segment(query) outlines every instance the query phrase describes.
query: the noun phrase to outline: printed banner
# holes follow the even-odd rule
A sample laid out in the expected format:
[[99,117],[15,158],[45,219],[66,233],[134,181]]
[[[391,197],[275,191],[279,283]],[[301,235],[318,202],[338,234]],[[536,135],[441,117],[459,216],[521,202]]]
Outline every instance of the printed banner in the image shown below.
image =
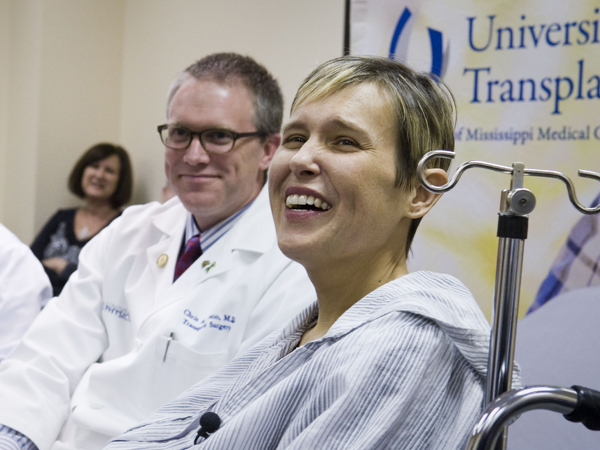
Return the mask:
[[[456,157],[450,172],[466,160],[480,160],[508,166],[522,161],[526,168],[557,170],[573,179],[581,203],[589,207],[600,191],[599,181],[577,177],[578,169],[600,171],[600,38],[600,2],[583,0],[577,2],[517,0],[486,2],[463,0],[353,0],[351,4],[351,53],[384,55],[407,63],[414,68],[438,74],[452,91],[457,102]],[[496,229],[501,190],[510,188],[510,175],[473,168],[465,173],[455,189],[447,193],[421,225],[409,263],[410,270],[425,269],[449,273],[461,279],[473,292],[487,316],[491,316],[497,249]],[[525,177],[525,186],[536,195],[537,205],[529,219],[529,236],[526,240],[520,311],[521,317],[534,299],[569,232],[582,215],[570,204],[564,184],[558,180]]]

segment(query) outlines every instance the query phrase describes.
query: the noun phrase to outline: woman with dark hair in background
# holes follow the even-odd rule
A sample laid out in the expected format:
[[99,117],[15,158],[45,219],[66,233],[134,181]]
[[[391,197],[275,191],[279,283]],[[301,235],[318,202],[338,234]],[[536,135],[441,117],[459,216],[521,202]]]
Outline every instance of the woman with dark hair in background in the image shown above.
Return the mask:
[[46,224],[33,242],[31,248],[36,257],[41,261],[52,284],[54,297],[59,294],[70,276],[76,269],[80,250],[88,241],[120,214],[120,208],[130,200],[133,182],[131,164],[128,154],[122,147],[108,143],[99,143],[88,149],[80,158],[72,169],[68,182],[68,187],[71,192],[84,200],[83,205],[78,208],[59,210]]

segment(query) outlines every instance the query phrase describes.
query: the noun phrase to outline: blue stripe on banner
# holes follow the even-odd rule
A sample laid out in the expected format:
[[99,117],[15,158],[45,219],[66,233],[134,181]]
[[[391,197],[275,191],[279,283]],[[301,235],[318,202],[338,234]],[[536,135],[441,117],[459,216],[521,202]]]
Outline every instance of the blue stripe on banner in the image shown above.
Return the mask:
[[394,31],[393,37],[390,45],[389,56],[390,59],[395,59],[394,57],[400,36],[404,27],[408,21],[412,14],[408,8],[405,8],[398,22]]
[[581,251],[581,247],[576,243],[573,241],[571,237],[569,237],[569,239],[567,241],[567,248],[571,251],[573,255],[577,256],[580,252]]
[[552,298],[556,296],[561,289],[563,285],[562,281],[555,277],[551,272],[542,283],[540,287],[536,298],[528,310],[527,314],[531,313],[540,307]]
[[443,66],[443,41],[441,32],[430,28],[428,28],[430,39],[432,55],[432,62],[431,73],[432,73],[441,78],[441,74]]

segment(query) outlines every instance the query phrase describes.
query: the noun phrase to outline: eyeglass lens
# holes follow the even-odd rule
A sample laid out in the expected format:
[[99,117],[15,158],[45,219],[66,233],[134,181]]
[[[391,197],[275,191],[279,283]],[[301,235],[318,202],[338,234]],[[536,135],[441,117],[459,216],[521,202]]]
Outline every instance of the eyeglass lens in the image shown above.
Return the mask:
[[162,130],[161,134],[164,144],[172,148],[182,149],[187,148],[190,144],[194,134],[198,134],[202,145],[206,151],[218,153],[223,153],[230,150],[235,139],[233,133],[223,130],[206,130],[200,133],[192,133],[189,129],[182,127],[170,126]]

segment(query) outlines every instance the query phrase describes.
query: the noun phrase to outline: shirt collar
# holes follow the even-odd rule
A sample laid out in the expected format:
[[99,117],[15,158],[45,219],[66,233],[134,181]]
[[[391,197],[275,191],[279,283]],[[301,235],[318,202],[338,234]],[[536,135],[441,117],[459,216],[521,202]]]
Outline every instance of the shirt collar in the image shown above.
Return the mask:
[[197,225],[192,214],[188,212],[188,218],[186,221],[184,242],[186,242],[194,236],[200,234],[200,239],[202,251],[205,252],[232,228],[239,220],[244,212],[251,206],[254,200],[232,215],[204,231],[200,230]]

